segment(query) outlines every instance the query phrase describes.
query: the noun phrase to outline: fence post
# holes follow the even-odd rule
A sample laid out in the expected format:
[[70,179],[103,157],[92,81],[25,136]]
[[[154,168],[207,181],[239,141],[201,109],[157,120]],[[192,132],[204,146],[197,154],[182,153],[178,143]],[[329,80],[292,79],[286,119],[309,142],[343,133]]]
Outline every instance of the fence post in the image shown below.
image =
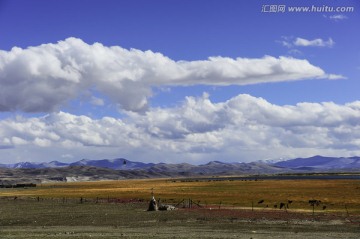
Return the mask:
[[346,204],[345,203],[346,214],[347,212],[347,217],[349,217],[349,214],[348,209]]

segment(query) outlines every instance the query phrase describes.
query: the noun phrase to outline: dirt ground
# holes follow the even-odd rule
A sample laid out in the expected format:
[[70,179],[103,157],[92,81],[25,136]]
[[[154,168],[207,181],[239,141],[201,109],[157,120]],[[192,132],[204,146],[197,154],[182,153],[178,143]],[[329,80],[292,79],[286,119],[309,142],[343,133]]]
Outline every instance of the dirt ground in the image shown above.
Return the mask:
[[8,199],[0,199],[0,239],[47,238],[57,238],[61,239],[76,238],[190,238],[279,238],[359,238],[360,232],[360,215],[350,215],[315,212],[314,217],[310,211],[303,213],[273,209],[269,210],[234,209],[203,208],[187,209],[180,209],[173,211],[165,211],[147,212],[147,202],[106,203],[95,203],[91,201],[85,201],[81,203],[77,201],[46,200],[26,199]]
[[321,238],[359,238],[359,231],[354,228],[349,230],[331,227],[324,225],[288,225],[284,224],[276,225],[271,225],[264,223],[257,224],[251,223],[236,223],[230,229],[228,225],[217,224],[215,228],[210,224],[200,224],[196,226],[188,225],[176,225],[176,223],[166,223],[161,225],[154,223],[151,227],[147,226],[131,227],[83,227],[74,226],[68,227],[61,226],[51,227],[8,227],[2,228],[0,238],[57,238],[61,239],[66,238],[154,238],[249,238],[257,239],[268,238],[291,238],[295,239],[300,238],[316,239]]

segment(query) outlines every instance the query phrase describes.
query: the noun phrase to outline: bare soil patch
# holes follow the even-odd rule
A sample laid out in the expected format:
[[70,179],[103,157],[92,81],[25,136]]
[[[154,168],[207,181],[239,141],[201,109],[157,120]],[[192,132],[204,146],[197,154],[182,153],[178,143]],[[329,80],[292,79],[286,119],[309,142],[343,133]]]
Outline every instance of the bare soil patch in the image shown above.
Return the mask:
[[0,201],[1,205],[0,212],[0,239],[45,238],[179,238],[308,238],[358,238],[360,234],[360,215],[354,215],[323,213],[318,212],[313,216],[311,212],[302,213],[289,211],[263,209],[259,210],[228,208],[219,209],[214,205],[207,208],[180,209],[173,211],[166,211],[146,212],[148,203],[135,200],[118,200],[98,202],[88,200],[81,203],[77,200],[45,199],[39,201],[33,198],[15,198],[3,197]]

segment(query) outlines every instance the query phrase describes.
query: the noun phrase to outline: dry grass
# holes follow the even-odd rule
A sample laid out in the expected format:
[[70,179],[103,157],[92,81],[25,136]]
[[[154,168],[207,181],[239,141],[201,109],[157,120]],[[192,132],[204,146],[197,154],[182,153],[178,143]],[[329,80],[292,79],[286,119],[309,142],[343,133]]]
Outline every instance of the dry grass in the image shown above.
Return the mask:
[[305,238],[309,239],[326,238],[358,238],[360,217],[353,214],[349,216],[318,213],[313,216],[309,213],[286,212],[282,210],[242,210],[222,209],[211,210],[202,208],[168,211],[146,212],[147,202],[119,203],[108,202],[95,203],[91,200],[81,203],[76,199],[65,201],[54,199],[43,199],[39,201],[29,198],[0,198],[0,239],[33,239],[43,238],[70,239],[100,238],[104,239],[127,238],[210,238],[283,238],[296,239]]
[[[56,238],[62,239],[75,238],[81,239],[89,238],[199,238],[306,238],[310,239],[321,238],[358,238],[360,217],[360,180],[305,180],[225,181],[198,181],[186,182],[181,179],[159,179],[155,180],[136,180],[43,184],[35,188],[11,189],[0,188],[0,239]],[[178,202],[185,198],[190,198],[203,204],[209,204],[210,208],[187,209],[163,212],[146,212],[147,202],[151,194],[151,188],[154,188],[155,195],[168,202]],[[271,206],[293,199],[289,211],[260,209],[267,204]],[[324,212],[319,206],[313,216],[308,202],[309,198],[323,201],[328,207]],[[221,202],[230,209],[213,210],[214,206],[218,206]],[[126,202],[112,201],[95,200],[99,198],[116,198]],[[134,201],[129,204],[126,199],[145,199],[145,202]],[[247,210],[231,210],[238,207],[247,207]],[[251,210],[251,202],[254,202],[255,210]],[[262,204],[256,204],[261,199],[266,201]],[[295,209],[308,211],[298,213]],[[78,201],[82,197],[84,202]]]
[[[275,180],[253,181],[228,180],[224,181],[209,180],[203,181],[188,181],[177,179],[154,179],[152,180],[133,180],[65,183],[47,184],[39,185],[35,188],[21,189],[0,189],[0,196],[16,196],[50,198],[98,198],[145,199],[149,199],[151,192],[151,188],[154,188],[154,192],[156,196],[164,201],[171,202],[177,202],[185,198],[190,198],[197,202],[198,200],[203,205],[207,204],[217,205],[221,204],[233,207],[251,207],[253,202],[254,207],[262,208],[267,206],[270,208],[281,202],[285,203],[289,200],[293,201],[289,209],[298,209],[311,210],[308,201],[312,199],[322,200],[322,206],[326,205],[328,211],[339,211],[344,212],[346,206],[347,210],[352,213],[360,213],[360,180]],[[264,200],[264,203],[258,204],[258,200]]]

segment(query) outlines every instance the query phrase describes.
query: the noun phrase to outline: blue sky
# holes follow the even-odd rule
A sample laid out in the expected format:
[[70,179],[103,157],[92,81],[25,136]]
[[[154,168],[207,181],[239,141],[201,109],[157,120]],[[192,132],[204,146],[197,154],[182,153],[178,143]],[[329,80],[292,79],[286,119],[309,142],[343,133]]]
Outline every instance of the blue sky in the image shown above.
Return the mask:
[[[360,155],[360,129],[359,84],[360,62],[359,2],[355,0],[289,1],[266,0],[226,1],[213,0],[201,1],[168,1],[92,0],[84,1],[0,0],[0,163],[23,161],[74,161],[83,158],[94,159],[124,157],[137,161],[203,163],[211,160],[234,161],[249,161],[272,158],[288,158],[314,155],[347,156]],[[307,12],[290,12],[290,7],[351,8],[348,12],[325,11]],[[285,6],[284,12],[261,12],[274,7]]]

